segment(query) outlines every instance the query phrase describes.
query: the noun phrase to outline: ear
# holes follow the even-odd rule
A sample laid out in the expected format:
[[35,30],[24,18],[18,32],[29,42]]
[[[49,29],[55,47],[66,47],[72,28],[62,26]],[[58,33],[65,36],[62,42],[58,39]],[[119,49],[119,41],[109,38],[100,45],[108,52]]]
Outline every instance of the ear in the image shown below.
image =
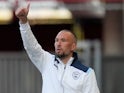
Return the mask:
[[72,51],[76,50],[76,45],[77,44],[73,43],[71,49]]

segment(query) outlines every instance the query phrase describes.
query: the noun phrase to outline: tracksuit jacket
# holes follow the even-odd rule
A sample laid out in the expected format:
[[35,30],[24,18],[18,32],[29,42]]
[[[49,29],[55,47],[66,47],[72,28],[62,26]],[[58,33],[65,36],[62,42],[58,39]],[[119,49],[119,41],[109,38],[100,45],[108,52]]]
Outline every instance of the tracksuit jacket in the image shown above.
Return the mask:
[[71,57],[67,64],[65,64],[58,58],[55,55],[48,52],[42,49],[42,48],[36,39],[31,30],[29,23],[28,22],[24,24],[19,23],[20,27],[20,31],[23,42],[24,47],[29,57],[33,63],[37,68],[40,72],[42,76],[43,82],[42,93],[99,93],[99,90],[97,84],[94,70],[92,68],[84,66],[78,59],[77,55],[74,51],[73,56],[74,57]]

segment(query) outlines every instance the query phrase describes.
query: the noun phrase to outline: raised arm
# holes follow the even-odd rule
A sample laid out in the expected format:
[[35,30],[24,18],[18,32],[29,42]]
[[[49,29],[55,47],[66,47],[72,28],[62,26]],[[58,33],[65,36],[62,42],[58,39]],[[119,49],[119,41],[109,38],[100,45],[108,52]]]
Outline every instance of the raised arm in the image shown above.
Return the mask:
[[28,18],[27,17],[29,10],[30,4],[28,4],[27,7],[23,7],[19,8],[15,11],[15,14],[19,20],[20,30],[21,35],[24,47],[24,48],[28,54],[28,56],[29,56],[31,60],[37,68],[41,71],[42,71],[42,70],[45,66],[46,62],[45,64],[46,60],[50,57],[47,57],[51,54],[43,50],[41,46],[36,39],[31,30],[31,28],[28,22]]

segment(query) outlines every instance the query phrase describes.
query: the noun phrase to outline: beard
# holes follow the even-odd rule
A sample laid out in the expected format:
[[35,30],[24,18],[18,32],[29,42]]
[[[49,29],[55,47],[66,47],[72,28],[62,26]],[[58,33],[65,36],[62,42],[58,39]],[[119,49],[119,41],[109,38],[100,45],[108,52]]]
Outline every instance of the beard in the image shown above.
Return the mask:
[[56,54],[58,53],[55,54],[58,58],[63,59],[65,58],[69,55],[64,53],[60,54]]

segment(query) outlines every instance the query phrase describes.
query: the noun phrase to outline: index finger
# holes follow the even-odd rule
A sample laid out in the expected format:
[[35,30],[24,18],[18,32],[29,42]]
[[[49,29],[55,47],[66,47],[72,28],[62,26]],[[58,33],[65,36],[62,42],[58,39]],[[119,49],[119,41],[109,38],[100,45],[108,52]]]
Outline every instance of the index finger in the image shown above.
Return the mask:
[[30,3],[28,3],[27,7],[27,11],[28,9],[29,11]]

